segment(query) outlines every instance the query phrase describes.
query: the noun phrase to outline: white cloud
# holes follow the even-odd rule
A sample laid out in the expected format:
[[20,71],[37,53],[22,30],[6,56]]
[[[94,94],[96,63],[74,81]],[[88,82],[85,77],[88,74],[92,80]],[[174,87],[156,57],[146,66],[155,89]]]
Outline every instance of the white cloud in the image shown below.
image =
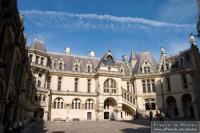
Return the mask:
[[160,14],[161,19],[169,22],[188,23],[195,23],[196,21],[195,17],[197,16],[197,6],[196,0],[166,0],[161,7],[159,12]]
[[150,28],[148,27],[155,28],[168,28],[175,29],[173,28],[182,29],[188,29],[196,27],[194,25],[186,24],[180,24],[170,23],[159,21],[149,19],[133,17],[121,17],[109,15],[88,14],[79,14],[63,12],[51,11],[28,10],[27,10],[21,11],[21,12],[25,17],[25,19],[29,19],[32,23],[37,25],[40,26],[45,26],[61,28],[66,27],[86,28],[95,29],[99,28],[100,29],[104,28],[105,29],[109,28],[116,29],[121,28],[125,29],[134,28],[140,28],[138,29],[145,28]]

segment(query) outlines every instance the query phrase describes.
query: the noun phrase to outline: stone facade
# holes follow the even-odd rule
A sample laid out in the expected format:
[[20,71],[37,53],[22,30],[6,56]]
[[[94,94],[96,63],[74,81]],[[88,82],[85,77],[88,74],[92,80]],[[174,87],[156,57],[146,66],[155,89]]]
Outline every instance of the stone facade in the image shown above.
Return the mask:
[[[99,120],[131,120],[134,118],[148,118],[151,110],[155,116],[156,111],[161,111],[162,114],[171,119],[178,119],[182,118],[187,119],[198,119],[198,115],[195,100],[196,100],[194,88],[198,88],[194,81],[200,81],[194,76],[195,64],[200,60],[197,46],[191,45],[191,48],[175,55],[168,57],[165,52],[165,49],[161,48],[160,62],[158,64],[149,52],[145,51],[138,54],[132,51],[129,59],[124,55],[121,60],[115,60],[110,49],[100,58],[95,58],[95,53],[91,51],[88,56],[73,55],[68,47],[65,49],[65,53],[48,52],[45,47],[43,41],[35,39],[29,49],[28,53],[32,68],[32,71],[35,77],[38,91],[35,100],[37,100],[36,105],[38,106],[36,118],[42,118],[45,120]],[[195,53],[193,47],[195,47],[196,52]],[[199,67],[195,69],[199,71]]]
[[16,0],[1,0],[0,3],[0,132],[3,132],[3,129],[9,121],[12,123],[21,121],[25,124],[32,118],[34,117],[34,94],[36,94],[36,89],[34,81],[34,78],[32,74],[28,56],[28,51],[26,47],[26,38],[23,31],[24,30],[23,21],[23,17],[19,13],[17,8],[17,4]]

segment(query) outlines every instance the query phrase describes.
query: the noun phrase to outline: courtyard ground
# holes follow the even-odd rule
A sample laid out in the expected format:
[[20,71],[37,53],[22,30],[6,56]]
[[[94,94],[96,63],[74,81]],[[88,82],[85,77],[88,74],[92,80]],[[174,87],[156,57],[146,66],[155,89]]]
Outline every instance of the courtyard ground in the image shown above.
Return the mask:
[[110,121],[92,122],[46,122],[38,121],[32,124],[28,128],[24,130],[24,133],[150,133],[150,123],[149,121],[145,121],[139,120],[137,121]]

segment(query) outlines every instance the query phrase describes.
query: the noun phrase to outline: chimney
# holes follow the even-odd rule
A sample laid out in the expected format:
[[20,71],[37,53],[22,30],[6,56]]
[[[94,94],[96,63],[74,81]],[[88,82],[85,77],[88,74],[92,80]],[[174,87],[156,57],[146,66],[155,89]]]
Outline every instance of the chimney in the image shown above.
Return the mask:
[[94,51],[90,51],[89,53],[89,57],[94,58],[95,56],[95,52]]
[[71,53],[71,52],[70,48],[65,48],[65,53],[66,55],[70,55]]

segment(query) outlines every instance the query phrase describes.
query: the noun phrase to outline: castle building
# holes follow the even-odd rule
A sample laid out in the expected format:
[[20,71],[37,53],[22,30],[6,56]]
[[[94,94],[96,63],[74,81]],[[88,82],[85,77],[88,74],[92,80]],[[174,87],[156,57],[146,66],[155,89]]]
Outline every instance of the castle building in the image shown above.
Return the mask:
[[34,99],[36,92],[36,88],[33,75],[31,69],[28,56],[28,50],[26,46],[26,36],[24,32],[23,17],[19,13],[17,7],[17,0],[1,0],[0,3],[0,133],[4,132],[4,128],[10,124],[21,122],[25,125],[34,117],[35,108],[34,107]]
[[[195,45],[197,51],[194,53],[192,47],[173,56],[167,56],[164,48],[161,48],[160,62],[158,64],[149,51],[146,51],[139,53],[132,51],[129,59],[124,54],[121,60],[116,60],[110,49],[100,58],[95,57],[95,53],[91,50],[87,56],[73,55],[70,49],[66,48],[64,53],[47,52],[43,41],[35,39],[29,48],[28,52],[30,61],[32,68],[32,72],[36,79],[37,91],[38,89],[37,96],[35,97],[37,108],[35,117],[53,121],[56,120],[110,120],[131,120],[135,118],[148,118],[151,110],[155,116],[156,111],[160,111],[167,117],[171,119],[178,119],[182,118],[187,119],[198,119],[198,115],[195,102],[195,94],[193,81],[195,80],[193,74],[194,66],[195,62],[199,61],[199,54],[197,46]],[[198,58],[193,60],[194,56]]]

